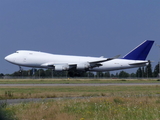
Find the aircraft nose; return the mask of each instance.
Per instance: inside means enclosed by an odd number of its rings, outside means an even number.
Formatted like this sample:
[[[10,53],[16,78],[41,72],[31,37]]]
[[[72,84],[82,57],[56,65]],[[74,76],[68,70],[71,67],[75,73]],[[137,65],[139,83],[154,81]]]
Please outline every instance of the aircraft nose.
[[[9,61],[9,56],[6,56],[4,59],[7,61]]]
[[[4,59],[9,62],[14,62],[14,59],[12,55],[9,55],[4,58]]]

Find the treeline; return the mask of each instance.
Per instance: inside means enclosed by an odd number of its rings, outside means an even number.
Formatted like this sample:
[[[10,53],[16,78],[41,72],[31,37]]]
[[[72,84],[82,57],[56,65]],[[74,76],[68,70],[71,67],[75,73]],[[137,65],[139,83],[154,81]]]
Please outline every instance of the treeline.
[[[136,72],[134,73],[128,73],[124,71],[123,70],[118,73],[118,72],[115,74],[110,74],[110,72],[106,71],[108,72],[94,72],[76,71],[75,75],[76,73],[76,77],[102,77],[106,78],[110,77],[115,78],[129,78],[127,77],[136,78],[145,78],[158,77],[159,71],[159,65],[158,63],[152,71],[152,66],[150,62],[149,63],[147,66],[138,68]],[[70,73],[68,71],[53,71],[50,69],[32,69],[28,70],[23,70],[20,72],[21,71],[17,71],[12,74],[7,74],[5,75],[1,73],[0,76],[0,77],[7,76],[17,76],[30,77],[32,76],[44,78],[59,77],[70,77]],[[71,73],[71,75],[72,74],[74,73]],[[75,71],[71,71],[73,72]]]

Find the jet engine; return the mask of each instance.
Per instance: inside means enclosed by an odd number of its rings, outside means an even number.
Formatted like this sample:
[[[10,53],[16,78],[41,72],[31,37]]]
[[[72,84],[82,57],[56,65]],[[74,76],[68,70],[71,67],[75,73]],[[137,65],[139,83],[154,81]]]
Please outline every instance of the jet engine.
[[[77,68],[76,66],[77,70],[85,70],[89,68],[90,66],[91,65],[87,62],[85,63],[81,63],[77,64]]]
[[[57,71],[64,71],[69,69],[69,68],[68,64],[64,65],[54,65],[54,70]]]

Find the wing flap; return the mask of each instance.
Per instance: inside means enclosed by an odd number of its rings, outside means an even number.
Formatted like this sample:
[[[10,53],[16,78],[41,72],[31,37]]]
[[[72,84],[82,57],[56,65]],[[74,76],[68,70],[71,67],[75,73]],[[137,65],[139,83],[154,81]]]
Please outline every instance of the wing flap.
[[[112,58],[109,58],[102,60],[97,61],[89,62],[91,66],[91,68],[102,66],[102,64],[100,63],[112,60],[117,58],[121,56],[119,55],[116,56]]]

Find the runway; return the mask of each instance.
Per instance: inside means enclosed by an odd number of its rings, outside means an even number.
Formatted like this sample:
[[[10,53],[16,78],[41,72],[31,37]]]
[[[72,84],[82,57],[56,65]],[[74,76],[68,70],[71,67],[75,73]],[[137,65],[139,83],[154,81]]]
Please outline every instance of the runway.
[[[98,84],[93,84],[89,83],[87,84],[0,84],[0,87],[5,86],[11,87],[14,86],[12,87],[17,86],[43,86],[41,87],[45,86],[43,87],[48,86],[54,86],[52,87],[57,86],[149,86],[156,85],[160,85],[160,83],[112,83]]]
[[[12,99],[0,100],[0,105],[5,104],[13,104],[11,105],[16,104],[22,103],[35,102],[39,102],[43,101],[44,103],[44,101],[55,100],[68,99],[66,98],[29,98],[27,99]],[[67,98],[70,99],[77,99],[75,98]],[[78,97],[77,96],[77,98],[78,98]]]

